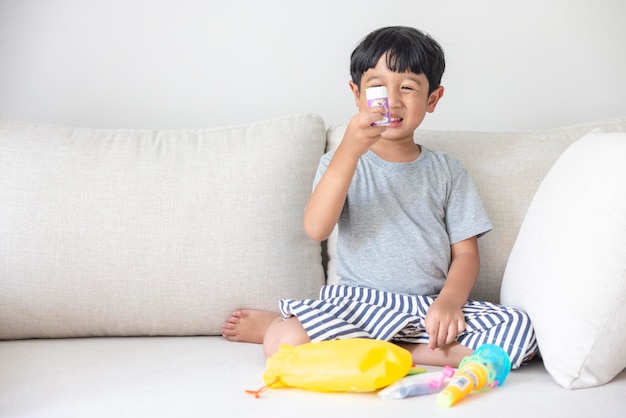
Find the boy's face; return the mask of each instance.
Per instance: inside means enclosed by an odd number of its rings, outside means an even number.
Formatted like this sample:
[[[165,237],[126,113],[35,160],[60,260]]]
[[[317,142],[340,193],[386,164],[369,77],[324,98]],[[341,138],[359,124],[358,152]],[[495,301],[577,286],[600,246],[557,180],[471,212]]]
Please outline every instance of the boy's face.
[[[356,104],[361,111],[367,110],[367,104],[365,89],[370,87],[381,86],[387,87],[389,109],[391,118],[391,123],[382,135],[383,138],[395,140],[409,138],[413,141],[413,133],[422,122],[426,114],[434,111],[437,103],[443,94],[443,87],[439,87],[429,95],[429,84],[425,75],[408,72],[404,73],[393,72],[386,67],[386,55],[382,55],[375,67],[368,70],[362,75],[360,88],[350,81],[350,86],[355,98]]]

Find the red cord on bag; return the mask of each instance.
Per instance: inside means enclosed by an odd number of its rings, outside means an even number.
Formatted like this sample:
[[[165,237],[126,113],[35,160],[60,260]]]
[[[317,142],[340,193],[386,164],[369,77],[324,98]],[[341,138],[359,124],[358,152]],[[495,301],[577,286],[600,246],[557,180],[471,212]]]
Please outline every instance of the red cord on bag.
[[[270,385],[266,385],[257,390],[245,390],[245,393],[253,395],[256,399],[260,398],[260,394],[264,392],[270,388],[273,385],[279,381],[279,378],[276,378]]]

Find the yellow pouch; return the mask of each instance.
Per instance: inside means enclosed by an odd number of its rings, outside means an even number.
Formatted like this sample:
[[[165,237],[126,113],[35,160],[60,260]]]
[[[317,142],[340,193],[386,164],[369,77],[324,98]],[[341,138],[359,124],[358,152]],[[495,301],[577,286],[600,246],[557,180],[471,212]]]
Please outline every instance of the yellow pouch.
[[[335,340],[308,343],[297,347],[286,345],[281,346],[278,352],[268,359],[263,377],[264,381],[268,388],[294,387],[323,392],[368,392],[387,386],[407,375],[412,365],[412,357],[409,351],[390,342],[358,338],[357,339]]]

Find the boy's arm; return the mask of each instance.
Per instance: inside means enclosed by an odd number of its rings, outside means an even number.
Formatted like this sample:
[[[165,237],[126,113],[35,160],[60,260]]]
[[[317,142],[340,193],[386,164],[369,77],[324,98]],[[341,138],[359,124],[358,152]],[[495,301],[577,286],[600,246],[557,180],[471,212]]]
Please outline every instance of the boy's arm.
[[[432,304],[427,313],[425,323],[427,332],[429,336],[429,349],[431,350],[453,342],[458,334],[465,330],[465,321],[462,308],[467,301],[476,281],[480,266],[480,262],[477,237],[473,237],[451,245],[451,262],[446,282],[438,296]]]
[[[349,187],[358,162],[359,156],[350,153],[340,145],[336,151],[327,168],[310,197],[304,213],[304,230],[310,238],[317,241],[322,241],[328,238],[337,222],[343,208]]]
[[[371,126],[372,122],[380,119],[380,113],[385,109],[374,107],[365,112],[361,111],[351,119],[343,138],[328,166],[310,197],[304,213],[304,230],[310,238],[317,241],[323,241],[331,234],[340,216],[359,158],[375,143],[379,140],[384,127]]]

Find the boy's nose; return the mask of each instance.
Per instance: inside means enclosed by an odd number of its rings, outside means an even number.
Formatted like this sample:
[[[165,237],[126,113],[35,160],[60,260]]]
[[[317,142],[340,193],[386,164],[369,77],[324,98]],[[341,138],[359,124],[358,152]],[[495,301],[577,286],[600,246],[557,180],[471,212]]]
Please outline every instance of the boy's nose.
[[[399,102],[399,92],[392,88],[388,88],[387,91],[388,100],[388,104],[390,108],[397,106]]]

